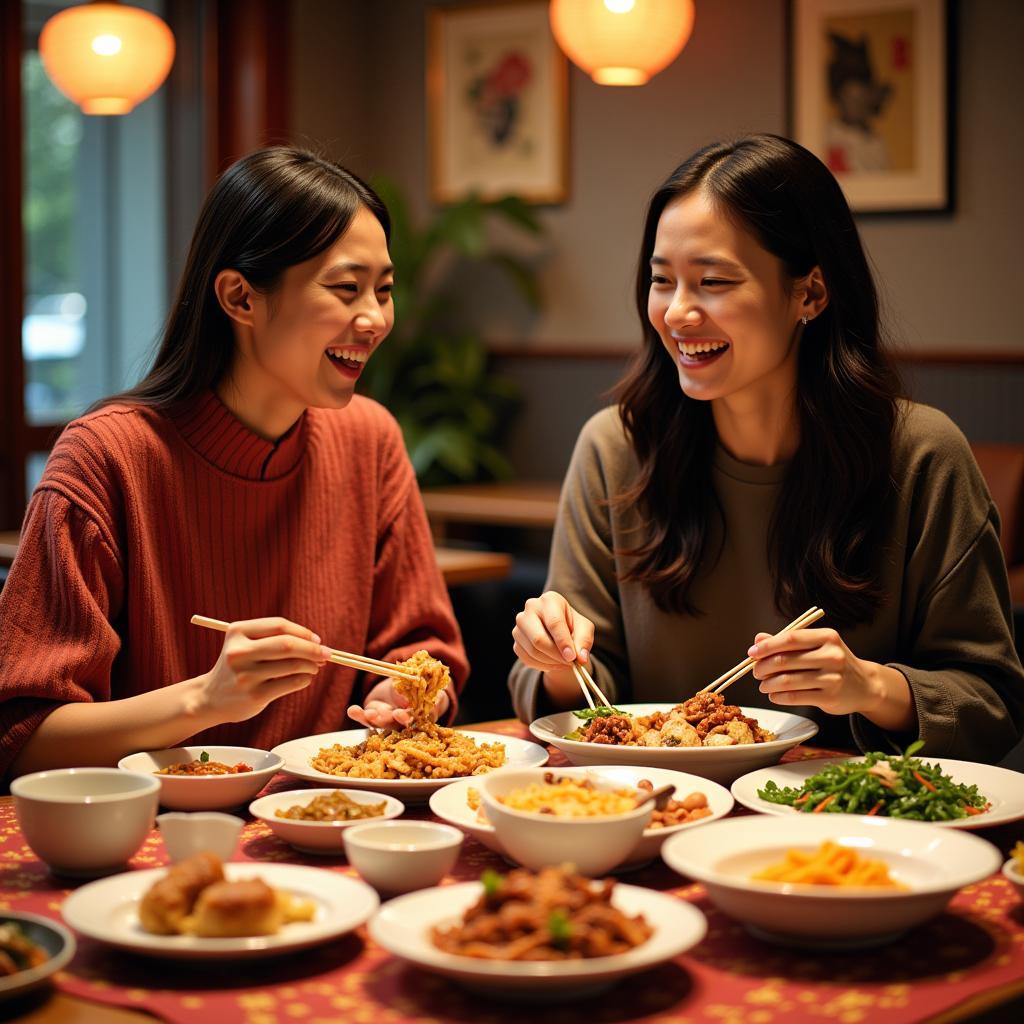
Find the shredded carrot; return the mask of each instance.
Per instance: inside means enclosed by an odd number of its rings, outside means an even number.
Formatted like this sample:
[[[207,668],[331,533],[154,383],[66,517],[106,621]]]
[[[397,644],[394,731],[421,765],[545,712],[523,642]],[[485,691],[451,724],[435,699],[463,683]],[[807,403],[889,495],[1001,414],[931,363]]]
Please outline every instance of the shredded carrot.
[[[883,807],[884,801],[880,800],[874,805],[868,813],[868,816],[872,816],[877,814],[879,810]]]
[[[971,805],[964,805],[963,810],[968,815],[977,815],[983,813],[985,809],[975,807]]]
[[[932,792],[937,792],[937,788],[917,771],[913,771],[914,777],[927,789]]]
[[[804,803],[809,799],[810,795],[808,792],[799,797],[794,800],[794,804],[800,804]]]
[[[835,798],[835,794],[831,794],[825,798],[813,809],[813,813],[818,813],[823,811]]]

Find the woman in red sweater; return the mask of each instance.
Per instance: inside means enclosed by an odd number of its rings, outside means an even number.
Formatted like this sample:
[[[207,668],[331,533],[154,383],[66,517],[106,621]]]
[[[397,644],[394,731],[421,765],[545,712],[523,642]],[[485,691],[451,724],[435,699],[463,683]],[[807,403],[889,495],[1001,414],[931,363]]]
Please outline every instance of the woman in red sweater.
[[[398,425],[380,405],[353,394],[359,373],[394,324],[388,214],[377,194],[347,170],[303,151],[275,147],[243,157],[218,180],[204,205],[153,367],[141,383],[70,424],[58,440],[27,511],[20,549],[0,598],[0,774],[13,775],[48,767],[114,763],[125,753],[194,741],[271,747],[282,740],[341,728],[346,715],[380,727],[407,719],[389,682],[328,663],[320,636],[336,647],[387,660],[403,659],[422,647],[450,666],[457,686],[468,672],[459,633],[434,556],[429,529]],[[190,626],[193,612],[233,621],[226,637]],[[443,695],[437,713],[452,710],[453,695]]]

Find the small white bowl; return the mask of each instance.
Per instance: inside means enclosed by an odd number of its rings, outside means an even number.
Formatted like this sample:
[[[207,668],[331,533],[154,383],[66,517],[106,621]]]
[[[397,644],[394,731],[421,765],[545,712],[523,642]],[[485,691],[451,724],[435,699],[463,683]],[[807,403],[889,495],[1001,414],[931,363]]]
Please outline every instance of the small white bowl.
[[[512,859],[533,870],[571,862],[581,874],[592,876],[602,875],[619,865],[637,846],[652,815],[653,801],[621,814],[590,817],[565,817],[510,808],[498,799],[526,786],[543,783],[547,775],[558,775],[557,770],[541,769],[499,769],[480,778],[480,791],[487,815],[503,848]],[[621,781],[592,777],[595,788],[610,791],[625,789]]]
[[[403,821],[365,822],[354,824],[342,833],[344,846],[349,861],[369,884],[382,893],[399,894],[435,885],[455,866],[464,833],[451,826],[429,821]]]
[[[1011,857],[1002,865],[1002,873],[1004,877],[1012,883],[1015,887],[1021,900],[1024,901],[1024,871],[1019,867],[1015,858]]]
[[[245,823],[241,818],[220,812],[166,812],[156,817],[170,862],[176,863],[202,852],[211,852],[224,861],[229,861],[235,852],[239,834]]]
[[[250,804],[249,811],[256,818],[265,822],[274,834],[300,851],[320,855],[343,855],[342,835],[345,830],[366,823],[374,823],[399,817],[405,810],[404,803],[392,797],[363,790],[331,790],[320,788],[277,792],[257,799]],[[383,814],[377,817],[347,820],[318,821],[277,817],[275,811],[307,804],[314,798],[329,792],[342,792],[354,802],[362,804],[385,804]]]
[[[160,782],[160,804],[168,810],[197,811],[233,809],[248,803],[259,793],[284,763],[281,757],[265,750],[235,746],[196,745],[130,754],[118,761],[118,768],[152,775]],[[159,770],[175,764],[191,762],[199,758],[204,751],[211,760],[233,765],[240,762],[252,766],[252,771],[235,774],[196,776],[154,774]]]
[[[153,826],[160,790],[159,781],[153,776],[111,768],[87,767],[40,771],[12,780],[11,787],[20,828],[29,847],[55,872],[76,877],[89,877],[121,868],[143,843]]]
[[[796,817],[781,827],[777,817],[753,816],[715,822],[696,832],[675,834],[662,845],[662,857],[676,872],[703,883],[712,902],[760,938],[815,949],[851,949],[883,944],[940,913],[958,889],[991,876],[1000,867],[1000,853],[992,844],[968,832],[940,828],[930,824],[888,818],[826,815]],[[907,889],[853,888],[753,880],[752,875],[767,866],[783,861],[789,849],[814,852],[826,839],[854,849],[862,856],[885,862],[892,877]]]

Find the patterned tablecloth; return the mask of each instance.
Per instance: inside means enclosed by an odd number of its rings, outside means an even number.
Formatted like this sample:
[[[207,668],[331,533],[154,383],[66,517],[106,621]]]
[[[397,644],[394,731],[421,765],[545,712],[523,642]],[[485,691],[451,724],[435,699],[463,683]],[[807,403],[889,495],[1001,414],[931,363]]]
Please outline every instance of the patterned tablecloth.
[[[59,989],[83,999],[143,1010],[167,1022],[215,1021],[219,1024],[323,1024],[327,1022],[503,1024],[535,1018],[547,1024],[600,1024],[633,1020],[697,1024],[794,1024],[801,1021],[879,1024],[960,1019],[970,1009],[1024,995],[1024,907],[1008,882],[999,875],[960,891],[944,914],[895,943],[873,951],[809,954],[759,942],[710,904],[700,884],[688,884],[659,861],[628,876],[628,882],[672,893],[695,904],[709,919],[706,940],[673,962],[626,979],[603,995],[569,1004],[503,1006],[395,959],[368,940],[365,929],[315,949],[273,959],[235,962],[163,961],[134,956],[82,938],[74,961],[55,977]],[[0,807],[0,907],[59,917],[68,882],[53,877],[24,844],[11,803]],[[252,862],[289,861],[355,875],[343,857],[306,857],[275,838],[261,821],[246,824],[235,860]],[[485,867],[505,868],[503,860],[468,836],[450,882],[474,880]],[[129,865],[136,869],[166,864],[163,842],[155,830]],[[1016,828],[988,835],[1003,847],[1022,833]],[[516,723],[501,723],[492,730],[524,737],[526,731]],[[796,748],[786,759],[833,754]],[[410,817],[429,817],[427,808],[411,808]],[[294,781],[278,778],[272,788],[295,786]],[[556,751],[552,764],[566,763]]]

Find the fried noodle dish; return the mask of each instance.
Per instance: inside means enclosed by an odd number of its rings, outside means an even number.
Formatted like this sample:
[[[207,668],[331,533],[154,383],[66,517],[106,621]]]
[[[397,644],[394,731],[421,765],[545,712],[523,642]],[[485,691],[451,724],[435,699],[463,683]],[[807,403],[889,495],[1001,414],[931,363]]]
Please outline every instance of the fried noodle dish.
[[[331,775],[353,778],[386,779],[445,779],[481,774],[504,765],[506,748],[499,742],[478,745],[473,739],[453,729],[437,725],[431,713],[439,695],[450,683],[449,668],[422,650],[396,666],[419,676],[417,683],[396,677],[395,688],[408,702],[411,721],[405,728],[371,733],[365,741],[355,746],[334,745],[320,750],[310,763],[313,768]]]
[[[592,880],[574,873],[570,865],[545,868],[535,873],[526,869],[514,869],[505,876],[487,870],[481,878],[485,890],[478,901],[466,911],[460,923],[431,929],[433,945],[448,953],[480,959],[501,960],[555,960],[586,959],[622,954],[644,943],[654,932],[642,915],[631,917],[611,904],[615,879]]]
[[[698,694],[668,711],[635,717],[620,711],[601,707],[574,712],[585,724],[564,738],[576,741],[625,746],[670,747],[711,747],[768,742],[776,739],[776,735],[761,727],[756,720],[745,716],[738,706],[726,704],[723,695],[709,692]]]

